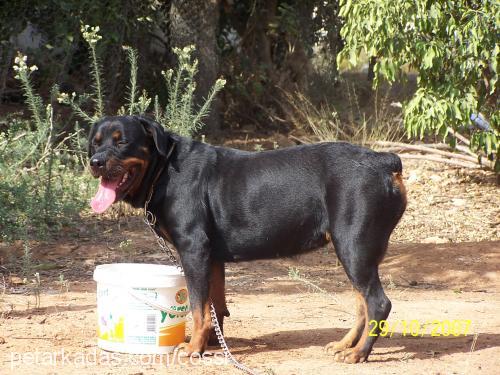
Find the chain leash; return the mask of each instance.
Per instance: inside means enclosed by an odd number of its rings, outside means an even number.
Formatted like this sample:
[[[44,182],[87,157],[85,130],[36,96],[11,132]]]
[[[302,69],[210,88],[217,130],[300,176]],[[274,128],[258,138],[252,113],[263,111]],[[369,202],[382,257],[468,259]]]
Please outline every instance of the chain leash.
[[[212,325],[215,331],[216,336],[224,356],[234,367],[247,374],[252,375],[260,375],[258,373],[239,362],[232,354],[226,342],[219,324],[213,302],[210,302],[210,312]],[[144,206],[144,221],[154,236],[161,250],[166,253],[171,264],[175,265],[178,270],[183,273],[183,268],[174,254],[172,248],[168,245],[163,237],[159,236],[157,232],[154,228],[156,221],[155,215],[148,211],[147,207],[151,199],[153,191],[153,185]]]

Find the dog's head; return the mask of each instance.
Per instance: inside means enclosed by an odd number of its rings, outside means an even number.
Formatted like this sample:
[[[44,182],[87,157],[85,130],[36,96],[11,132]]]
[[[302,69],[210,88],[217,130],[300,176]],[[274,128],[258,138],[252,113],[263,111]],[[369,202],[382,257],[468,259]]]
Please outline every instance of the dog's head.
[[[150,166],[151,161],[158,157],[167,155],[168,138],[161,125],[144,117],[136,116],[118,116],[114,117],[106,117],[94,124],[89,135],[89,142],[88,153],[90,160],[90,169],[93,176],[100,179],[99,189],[91,202],[93,210],[99,213],[103,212],[115,202],[123,199],[130,200],[141,191],[141,186]]]

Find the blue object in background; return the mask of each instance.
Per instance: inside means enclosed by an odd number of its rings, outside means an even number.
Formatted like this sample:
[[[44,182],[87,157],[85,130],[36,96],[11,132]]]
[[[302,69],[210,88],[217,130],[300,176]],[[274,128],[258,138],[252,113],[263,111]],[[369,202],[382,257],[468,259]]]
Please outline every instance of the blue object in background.
[[[489,123],[481,114],[477,114],[473,113],[472,115],[471,113],[470,119],[475,127],[483,131],[491,131],[491,128]]]

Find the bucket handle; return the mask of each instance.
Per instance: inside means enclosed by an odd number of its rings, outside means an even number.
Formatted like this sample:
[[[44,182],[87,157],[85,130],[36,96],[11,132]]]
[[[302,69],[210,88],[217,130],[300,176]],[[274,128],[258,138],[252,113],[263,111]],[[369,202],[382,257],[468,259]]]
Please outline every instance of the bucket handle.
[[[170,314],[174,314],[181,317],[188,315],[190,313],[190,309],[189,309],[185,311],[180,311],[174,310],[156,303],[149,300],[147,298],[131,289],[130,288],[129,293],[129,294],[134,297],[134,298],[155,309],[166,312]]]

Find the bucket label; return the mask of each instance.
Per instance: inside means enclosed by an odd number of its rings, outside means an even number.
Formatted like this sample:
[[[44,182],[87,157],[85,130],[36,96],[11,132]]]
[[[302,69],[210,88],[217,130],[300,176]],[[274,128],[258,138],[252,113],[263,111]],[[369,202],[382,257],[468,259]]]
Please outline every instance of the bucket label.
[[[185,288],[178,290],[175,296],[175,299],[178,304],[182,305],[186,303],[188,297],[188,293],[186,288]]]
[[[180,312],[189,311],[188,293],[186,288],[134,288],[130,290],[126,288],[110,285],[102,285],[98,284],[97,290],[98,308],[98,336],[100,340],[115,343],[123,343],[126,352],[126,345],[147,345],[169,347],[174,347],[185,340],[185,325],[186,317],[160,310],[161,306]]]

